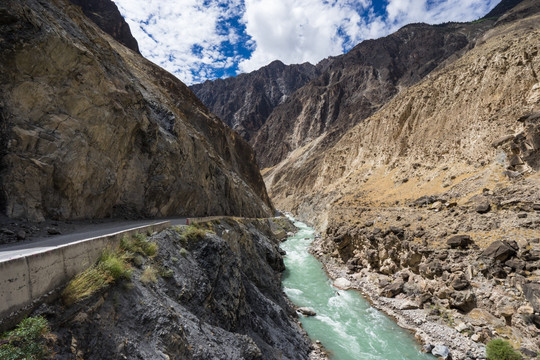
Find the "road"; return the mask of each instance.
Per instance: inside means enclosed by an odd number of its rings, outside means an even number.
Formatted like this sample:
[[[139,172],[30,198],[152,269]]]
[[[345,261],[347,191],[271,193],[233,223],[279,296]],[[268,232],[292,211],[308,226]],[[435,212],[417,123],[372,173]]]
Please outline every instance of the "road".
[[[35,239],[30,242],[2,245],[0,247],[0,262],[6,261],[12,258],[17,257],[24,256],[50,249],[63,245],[78,241],[115,233],[165,221],[170,221],[172,226],[185,225],[187,218],[168,218],[166,219],[127,221],[121,221],[108,223],[87,225],[74,232],[67,234],[47,237],[45,238]]]

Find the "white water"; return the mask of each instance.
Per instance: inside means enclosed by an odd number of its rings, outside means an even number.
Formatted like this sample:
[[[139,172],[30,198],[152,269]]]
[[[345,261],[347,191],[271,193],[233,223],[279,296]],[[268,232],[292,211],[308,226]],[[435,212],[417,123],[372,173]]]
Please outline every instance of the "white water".
[[[299,307],[309,307],[318,314],[313,317],[305,317],[301,315],[301,321],[308,334],[314,341],[318,339],[329,352],[332,360],[434,360],[433,356],[421,353],[419,345],[415,342],[411,334],[402,329],[384,314],[371,307],[369,303],[356,291],[343,291],[333,287],[319,261],[307,251],[314,238],[315,231],[303,223],[295,221],[295,225],[300,229],[294,236],[290,237],[281,246],[287,253],[285,260],[286,269],[282,283],[283,288],[288,297]]]

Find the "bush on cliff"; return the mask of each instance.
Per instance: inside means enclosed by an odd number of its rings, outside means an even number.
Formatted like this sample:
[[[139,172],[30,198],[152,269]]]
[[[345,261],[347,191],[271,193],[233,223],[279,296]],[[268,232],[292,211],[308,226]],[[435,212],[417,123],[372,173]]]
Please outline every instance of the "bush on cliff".
[[[21,359],[36,360],[43,359],[50,355],[50,351],[47,345],[47,341],[46,336],[49,332],[47,320],[40,316],[26,318],[18,324],[16,328],[4,334],[0,342],[0,359],[7,360],[23,360]]]
[[[487,344],[486,351],[488,360],[521,360],[522,356],[516,351],[512,347],[508,342],[502,339],[494,339]]]

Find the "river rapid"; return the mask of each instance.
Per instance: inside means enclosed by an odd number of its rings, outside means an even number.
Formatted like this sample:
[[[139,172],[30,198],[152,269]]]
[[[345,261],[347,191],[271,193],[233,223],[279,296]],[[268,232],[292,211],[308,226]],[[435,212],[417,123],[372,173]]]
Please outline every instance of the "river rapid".
[[[314,238],[315,230],[303,223],[292,219],[299,230],[295,235],[288,238],[281,246],[287,253],[285,260],[286,269],[282,281],[284,291],[294,304],[300,307],[310,307],[318,315],[311,317],[300,316],[303,327],[313,341],[319,340],[328,352],[331,360],[435,360],[434,356],[423,353],[411,334],[399,326],[384,314],[370,306],[369,302],[355,290],[340,290],[334,287],[318,260],[307,251]]]

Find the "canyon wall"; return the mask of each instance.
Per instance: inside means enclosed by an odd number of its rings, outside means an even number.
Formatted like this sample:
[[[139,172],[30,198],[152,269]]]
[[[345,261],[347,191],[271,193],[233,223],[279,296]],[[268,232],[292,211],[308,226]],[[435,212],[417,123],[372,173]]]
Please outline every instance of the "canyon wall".
[[[1,160],[0,181],[1,187],[0,206],[9,217],[33,220],[95,218],[115,216],[144,217],[216,215],[265,216],[272,213],[272,207],[250,146],[207,110],[191,91],[175,77],[122,45],[103,32],[75,6],[64,0],[54,0],[46,3],[30,0],[21,2],[9,0],[0,5],[0,72]]]

